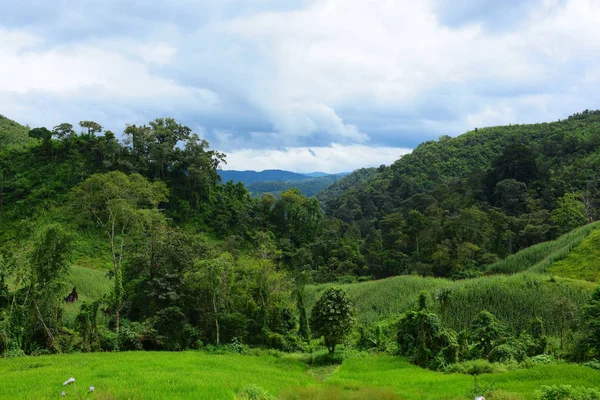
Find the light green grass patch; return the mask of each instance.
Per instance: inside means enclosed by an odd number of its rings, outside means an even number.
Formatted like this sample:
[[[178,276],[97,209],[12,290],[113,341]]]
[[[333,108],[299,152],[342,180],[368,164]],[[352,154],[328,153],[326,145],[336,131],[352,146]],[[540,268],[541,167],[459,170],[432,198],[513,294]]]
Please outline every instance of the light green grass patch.
[[[547,272],[554,275],[578,279],[582,279],[593,282],[600,282],[600,230],[596,230],[591,233],[574,249],[570,252],[568,256],[561,260],[554,263],[548,268]]]

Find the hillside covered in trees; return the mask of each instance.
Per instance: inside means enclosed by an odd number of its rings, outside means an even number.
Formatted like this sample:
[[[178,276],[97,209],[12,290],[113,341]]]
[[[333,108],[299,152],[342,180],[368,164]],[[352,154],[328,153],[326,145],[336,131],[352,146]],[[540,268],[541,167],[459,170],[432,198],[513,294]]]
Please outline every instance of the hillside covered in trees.
[[[389,338],[396,334],[396,351],[423,367],[439,369],[462,360],[521,360],[546,351],[545,332],[560,336],[560,355],[567,354],[562,338],[577,318],[594,313],[593,283],[537,276],[538,272],[561,271],[556,275],[595,281],[598,274],[576,271],[571,265],[585,259],[585,248],[594,247],[599,209],[600,113],[587,111],[559,122],[487,128],[424,143],[390,166],[357,170],[310,198],[294,187],[255,199],[241,181],[222,183],[218,170],[226,157],[173,118],[157,119],[145,125],[128,125],[121,138],[92,121],[29,129],[9,120],[0,119],[0,353],[12,355],[47,351],[180,350],[209,344],[240,343],[289,351],[307,351],[312,331],[333,354],[337,345],[351,339],[359,349],[385,349]],[[581,341],[596,328],[583,324],[580,338],[569,336],[571,358],[585,360],[600,354],[598,343]],[[426,323],[437,338],[430,353],[421,354],[411,330]],[[63,305],[72,285],[80,290],[82,305]],[[511,273],[528,271],[523,277],[468,279],[494,273]],[[497,337],[482,347],[479,335],[493,325]],[[522,296],[543,295],[553,306],[545,309]],[[536,267],[546,253],[559,255],[541,270]],[[329,283],[348,284],[350,298],[341,290],[328,290]],[[355,283],[398,275],[411,275],[375,282]],[[506,304],[525,304],[516,314]],[[562,319],[553,310],[558,309],[572,310]],[[485,301],[472,302],[477,293],[486,293]],[[336,321],[331,328],[322,321]],[[365,324],[354,330],[355,321]]]

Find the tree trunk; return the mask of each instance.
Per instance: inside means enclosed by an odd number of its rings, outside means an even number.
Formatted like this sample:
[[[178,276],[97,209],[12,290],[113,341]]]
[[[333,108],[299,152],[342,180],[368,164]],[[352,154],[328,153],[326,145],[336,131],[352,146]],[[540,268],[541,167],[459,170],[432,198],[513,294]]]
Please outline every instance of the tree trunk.
[[[115,325],[117,335],[119,333],[120,315],[120,304],[118,303],[116,304],[115,315]]]
[[[220,329],[218,321],[217,312],[216,301],[215,297],[217,296],[213,296],[213,309],[215,314],[215,318],[216,336],[216,345],[219,346],[220,342]]]

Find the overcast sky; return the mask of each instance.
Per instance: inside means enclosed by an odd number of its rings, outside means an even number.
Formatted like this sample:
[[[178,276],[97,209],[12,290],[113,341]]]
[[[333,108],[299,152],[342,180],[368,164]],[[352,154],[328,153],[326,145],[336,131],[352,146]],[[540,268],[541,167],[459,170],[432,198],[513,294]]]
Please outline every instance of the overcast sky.
[[[80,0],[62,1],[0,0],[0,114],[33,127],[91,119],[120,134],[126,123],[144,124],[157,117],[170,116],[187,125],[228,156],[227,169],[254,169],[279,168],[302,172],[314,171],[341,172],[364,166],[388,164],[420,143],[444,134],[455,136],[475,127],[556,120],[586,109],[600,109],[600,1],[594,0],[199,0]]]

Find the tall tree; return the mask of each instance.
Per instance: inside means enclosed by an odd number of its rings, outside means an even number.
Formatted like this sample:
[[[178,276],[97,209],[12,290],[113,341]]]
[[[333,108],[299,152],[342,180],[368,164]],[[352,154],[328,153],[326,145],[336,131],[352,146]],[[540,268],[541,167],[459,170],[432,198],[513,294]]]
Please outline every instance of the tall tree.
[[[101,125],[93,121],[83,120],[85,121],[80,121],[79,124],[82,129],[87,129],[87,135],[91,137],[95,135],[96,133],[100,133],[103,129]]]
[[[129,234],[149,220],[163,218],[157,207],[159,203],[167,201],[168,191],[162,182],[150,182],[139,174],[126,175],[120,172],[112,172],[104,174],[95,174],[74,188],[71,193],[71,204],[84,215],[92,219],[105,231],[110,247],[115,282],[114,291],[114,300],[116,324],[116,330],[119,331],[119,317],[123,293],[122,276],[122,267],[126,240]]]

